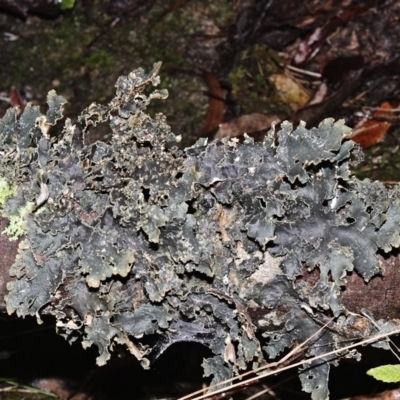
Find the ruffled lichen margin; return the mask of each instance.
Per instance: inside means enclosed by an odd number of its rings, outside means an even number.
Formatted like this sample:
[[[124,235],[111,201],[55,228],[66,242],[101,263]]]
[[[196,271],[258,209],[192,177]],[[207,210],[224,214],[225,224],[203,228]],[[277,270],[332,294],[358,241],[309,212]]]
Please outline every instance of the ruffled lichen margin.
[[[355,329],[358,316],[347,312],[340,299],[340,292],[346,284],[346,273],[355,270],[366,280],[382,272],[377,251],[389,252],[399,246],[400,199],[398,186],[388,192],[380,183],[357,180],[348,170],[355,144],[345,138],[349,131],[342,121],[324,120],[318,128],[308,129],[302,124],[294,130],[289,122],[284,122],[279,131],[272,129],[261,144],[247,138],[241,145],[234,139],[208,143],[204,139],[183,151],[177,147],[180,137],[172,133],[163,115],[150,116],[144,113],[150,100],[167,98],[166,91],[143,92],[147,86],[158,84],[160,64],[156,64],[148,75],[141,69],[119,78],[115,97],[108,106],[93,104],[83,111],[75,125],[66,118],[61,134],[53,133],[51,127],[62,119],[62,107],[66,100],[52,91],[48,95],[49,110],[43,116],[38,107],[28,104],[20,117],[13,108],[0,121],[0,214],[11,222],[6,231],[11,240],[21,238],[17,259],[10,269],[13,280],[8,286],[7,311],[22,316],[50,314],[55,317],[58,332],[72,342],[79,337],[85,348],[95,344],[99,350],[98,364],[105,364],[115,343],[123,344],[146,366],[172,344],[178,341],[196,341],[209,347],[214,355],[203,362],[205,374],[217,382],[249,368],[258,366],[311,336],[333,314],[337,321],[314,340],[317,346],[310,348],[304,358],[343,346],[339,339],[366,335],[376,328],[364,321],[363,328]],[[303,387],[315,399],[327,399],[329,366],[335,362],[331,356],[314,368],[307,365],[299,372]],[[85,135],[100,124],[109,128],[112,139],[88,144]],[[319,271],[315,282],[309,283],[300,279],[306,269]],[[390,329],[391,324],[380,320],[381,329]]]

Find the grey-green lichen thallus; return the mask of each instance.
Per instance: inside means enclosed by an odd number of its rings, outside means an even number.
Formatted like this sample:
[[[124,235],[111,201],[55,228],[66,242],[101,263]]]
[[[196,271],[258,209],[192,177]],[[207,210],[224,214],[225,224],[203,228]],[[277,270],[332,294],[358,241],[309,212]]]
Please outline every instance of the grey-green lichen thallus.
[[[354,315],[348,314],[338,295],[346,284],[346,274],[354,269],[367,281],[381,270],[376,251],[388,252],[399,245],[400,205],[398,185],[388,192],[380,183],[357,180],[348,169],[355,143],[345,138],[349,131],[342,121],[324,120],[317,128],[307,129],[302,122],[294,131],[290,122],[284,122],[279,130],[272,129],[261,144],[247,138],[243,144],[226,139],[209,144],[203,139],[184,151],[178,148],[180,137],[172,133],[164,115],[150,116],[144,111],[151,100],[167,98],[167,92],[147,89],[159,83],[159,63],[147,74],[141,68],[117,80],[116,95],[108,105],[92,104],[80,114],[76,125],[66,118],[61,133],[52,132],[51,126],[61,123],[64,98],[51,91],[48,97],[49,110],[43,116],[37,107],[28,104],[20,118],[11,108],[0,122],[0,195],[1,215],[11,221],[5,231],[13,240],[22,237],[17,258],[9,273],[15,278],[8,286],[7,311],[22,316],[50,314],[55,317],[58,332],[71,341],[80,336],[84,348],[95,344],[99,350],[98,364],[105,364],[115,343],[124,344],[145,367],[171,344],[180,341],[196,341],[209,347],[214,355],[203,362],[204,373],[218,382],[243,370],[254,367],[305,340],[318,330],[325,313],[336,316],[336,328],[319,337],[308,355],[316,355],[341,346],[339,333],[354,323]],[[303,387],[315,399],[326,399],[330,359],[317,367],[299,372]],[[111,141],[86,144],[85,135],[100,124],[110,130]],[[319,270],[318,278],[313,284],[300,280],[304,268]],[[152,348],[145,339],[148,335],[160,338]],[[391,328],[382,322],[381,329]]]

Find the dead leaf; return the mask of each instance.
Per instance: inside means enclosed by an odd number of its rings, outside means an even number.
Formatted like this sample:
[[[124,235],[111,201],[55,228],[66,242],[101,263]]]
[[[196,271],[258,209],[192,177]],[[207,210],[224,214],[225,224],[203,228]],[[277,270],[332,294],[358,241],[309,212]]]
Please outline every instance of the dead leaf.
[[[383,102],[374,112],[371,119],[365,119],[356,125],[352,133],[349,137],[355,142],[359,144],[363,149],[370,147],[375,144],[383,140],[386,133],[392,124],[386,120],[384,120],[385,118],[390,119],[388,112],[394,108],[387,102]]]
[[[299,109],[304,107],[309,101],[311,96],[307,90],[299,83],[286,74],[275,74],[270,76],[270,80],[275,86],[279,95],[283,101],[289,105],[293,111],[297,111]]]
[[[242,135],[245,133],[250,133],[264,130],[269,129],[273,121],[279,122],[281,120],[275,115],[267,115],[259,113],[254,113],[252,114],[246,114],[219,125],[219,128],[215,136],[215,139],[220,139],[224,137],[237,137]]]
[[[207,71],[203,71],[203,77],[205,82],[207,86],[207,94],[209,99],[207,111],[205,124],[200,133],[199,136],[203,136],[207,134],[214,129],[219,126],[223,119],[225,111],[225,93],[220,84],[218,79],[216,75],[212,73]]]
[[[330,18],[321,26],[317,26],[311,34],[299,43],[292,57],[292,64],[298,66],[305,65],[311,61],[319,52],[321,48],[329,36],[333,34],[338,28],[353,19],[354,19],[365,10],[369,7],[366,5],[361,6],[357,5],[351,5],[348,7],[343,9],[336,15],[334,15]]]
[[[20,91],[15,88],[12,88],[10,92],[10,103],[13,107],[17,108],[19,114],[21,114],[24,110],[26,103],[25,99],[22,96],[20,92]]]

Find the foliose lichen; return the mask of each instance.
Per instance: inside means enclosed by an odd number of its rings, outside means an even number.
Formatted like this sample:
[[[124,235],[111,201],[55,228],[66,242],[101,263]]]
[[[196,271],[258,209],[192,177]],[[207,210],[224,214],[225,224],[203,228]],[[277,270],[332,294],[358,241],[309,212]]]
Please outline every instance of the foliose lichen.
[[[28,104],[21,117],[10,109],[0,122],[0,194],[1,216],[10,219],[11,240],[23,235],[16,261],[9,271],[13,277],[6,300],[8,312],[23,316],[49,314],[54,315],[58,332],[71,341],[80,336],[84,347],[96,345],[99,350],[98,364],[105,364],[115,343],[124,344],[147,368],[151,357],[156,357],[177,341],[196,341],[210,348],[214,356],[204,361],[205,374],[217,382],[248,368],[259,365],[308,338],[319,329],[327,311],[337,317],[335,328],[318,335],[305,357],[341,347],[340,334],[353,325],[356,317],[346,312],[339,295],[346,282],[346,273],[355,270],[367,281],[382,270],[377,254],[378,250],[386,252],[400,245],[400,190],[397,186],[388,192],[380,183],[356,180],[348,169],[355,143],[345,138],[349,130],[341,121],[325,120],[316,128],[308,129],[301,123],[295,130],[289,122],[284,122],[279,130],[273,128],[261,144],[248,138],[240,145],[236,139],[208,143],[203,139],[184,151],[177,147],[181,137],[172,133],[163,115],[150,116],[144,112],[150,101],[168,97],[165,91],[144,92],[148,86],[158,84],[159,63],[147,75],[141,68],[118,79],[115,98],[106,106],[94,103],[82,112],[76,124],[67,119],[60,134],[53,134],[50,128],[61,118],[64,98],[51,91],[48,97],[49,111],[43,116],[37,107]],[[326,399],[330,359],[325,357],[326,363],[299,371],[303,387],[315,399]],[[100,124],[110,127],[111,140],[86,144],[85,135]],[[299,279],[305,270],[319,269],[318,279],[312,284]],[[158,335],[158,341],[152,348],[146,340],[147,335]],[[13,225],[21,216],[24,225]]]

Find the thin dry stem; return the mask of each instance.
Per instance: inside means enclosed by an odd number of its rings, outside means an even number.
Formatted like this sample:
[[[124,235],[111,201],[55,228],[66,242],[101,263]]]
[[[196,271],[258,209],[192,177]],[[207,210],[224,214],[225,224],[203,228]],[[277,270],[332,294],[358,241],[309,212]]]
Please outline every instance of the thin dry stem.
[[[241,374],[237,376],[223,381],[208,387],[208,389],[212,389],[224,384],[232,382],[241,379],[246,376],[252,374],[262,371],[269,368],[273,368],[277,367],[288,360],[309,342],[323,331],[335,318],[331,318],[330,320],[326,322],[323,326],[312,335],[303,342],[297,346],[284,357],[278,361],[271,363]],[[184,400],[188,399],[197,394],[204,393],[204,388],[191,394],[183,397],[177,400]],[[243,381],[236,385],[241,385],[246,384],[247,381]],[[231,386],[229,389],[233,388],[235,386]],[[216,392],[212,392],[212,394],[216,394]],[[206,395],[210,397],[210,394]],[[196,398],[192,400],[198,400]]]
[[[244,385],[247,385],[262,378],[277,374],[290,369],[308,364],[320,359],[338,354],[360,346],[372,343],[396,334],[400,334],[400,328],[389,332],[375,335],[356,343],[316,356],[310,358],[305,360],[282,367],[272,371],[269,371],[262,375],[247,379],[244,381],[236,383],[227,388],[225,387],[206,394],[195,397],[192,397],[205,392],[201,390],[180,398],[177,400],[201,400],[209,398],[212,396],[226,392]],[[309,338],[295,348],[279,361],[272,363],[266,365],[233,378],[224,381],[209,387],[209,389],[240,379],[244,376],[270,368],[278,367],[278,366],[286,361],[296,353],[308,342],[329,324],[333,320],[330,320],[321,328]]]

